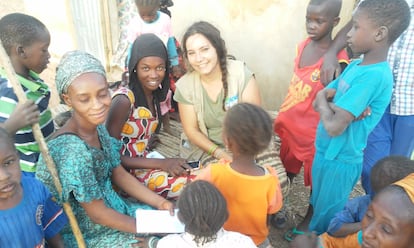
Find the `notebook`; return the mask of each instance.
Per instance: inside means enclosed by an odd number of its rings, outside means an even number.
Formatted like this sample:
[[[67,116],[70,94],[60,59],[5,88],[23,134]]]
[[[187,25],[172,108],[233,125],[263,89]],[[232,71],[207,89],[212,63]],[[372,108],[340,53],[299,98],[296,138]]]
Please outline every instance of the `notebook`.
[[[184,224],[181,223],[177,217],[178,209],[175,210],[174,216],[171,216],[168,210],[150,210],[136,209],[136,223],[137,233],[184,233]]]

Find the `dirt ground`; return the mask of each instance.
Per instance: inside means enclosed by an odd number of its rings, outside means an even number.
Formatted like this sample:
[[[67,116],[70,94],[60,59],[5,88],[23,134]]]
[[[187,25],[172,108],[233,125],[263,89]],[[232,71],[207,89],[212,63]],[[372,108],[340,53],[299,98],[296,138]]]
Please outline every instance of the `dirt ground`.
[[[289,243],[284,239],[284,235],[288,229],[297,225],[302,219],[305,214],[307,207],[309,196],[309,189],[305,188],[303,184],[303,176],[301,173],[291,184],[290,190],[288,195],[284,200],[285,208],[288,214],[289,220],[285,228],[281,229],[271,228],[269,238],[272,244],[276,248],[287,248]],[[59,58],[52,54],[51,62],[46,70],[40,76],[48,83],[52,90],[52,95],[51,106],[57,106],[59,101],[54,86],[54,81],[55,69]],[[13,0],[11,1],[0,1],[0,18],[8,13],[15,12],[24,12],[23,0]],[[351,196],[361,195],[362,191],[361,186],[358,184]],[[161,135],[167,136],[170,134],[163,133]],[[179,137],[177,132],[177,137]]]

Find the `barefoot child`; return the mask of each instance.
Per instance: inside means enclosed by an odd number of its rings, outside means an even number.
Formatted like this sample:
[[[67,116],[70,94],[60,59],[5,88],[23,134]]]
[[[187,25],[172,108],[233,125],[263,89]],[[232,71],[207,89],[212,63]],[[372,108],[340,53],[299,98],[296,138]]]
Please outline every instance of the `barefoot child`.
[[[338,78],[317,94],[314,104],[315,109],[320,115],[320,122],[317,129],[315,145],[316,151],[312,171],[313,184],[312,185],[311,204],[314,210],[309,229],[319,234],[326,231],[330,221],[337,212],[342,210],[352,190],[359,178],[362,170],[363,150],[366,145],[368,135],[379,121],[391,98],[393,80],[391,70],[387,61],[387,53],[390,46],[408,26],[410,19],[410,12],[409,7],[405,0],[364,0],[358,7],[353,16],[353,26],[348,35],[348,43],[354,53],[363,54],[363,58],[354,60]],[[371,114],[360,120],[356,120],[368,107],[371,109]]]
[[[311,0],[308,5],[306,15],[306,29],[308,34],[308,38],[299,44],[297,50],[297,56],[295,60],[294,74],[289,87],[288,93],[280,109],[274,124],[274,131],[278,134],[281,139],[280,157],[286,170],[288,176],[291,182],[304,166],[304,186],[311,186],[311,170],[315,149],[314,144],[317,125],[319,121],[319,115],[313,108],[312,103],[317,93],[325,87],[320,81],[320,69],[323,63],[323,56],[329,46],[332,42],[332,31],[340,20],[339,15],[341,8],[342,0]],[[290,241],[294,236],[306,230],[313,210],[309,207],[304,222],[286,233],[285,238]],[[348,64],[348,57],[344,49],[337,54],[337,59],[343,68]]]
[[[50,91],[48,87],[38,75],[46,68],[49,61],[50,55],[48,49],[50,42],[50,34],[44,24],[34,17],[19,13],[12,13],[1,18],[0,23],[0,38],[10,59],[19,81],[23,88],[28,99],[28,101],[20,105],[11,85],[6,77],[3,69],[0,69],[0,127],[4,128],[15,137],[16,147],[18,151],[20,159],[20,166],[23,174],[33,176],[35,171],[40,151],[37,143],[34,138],[31,127],[35,123],[39,123],[44,137],[47,138],[54,132],[54,126],[51,113],[48,107],[50,98]]]
[[[247,103],[239,103],[229,109],[225,117],[223,131],[223,139],[226,145],[233,155],[233,161],[231,162],[212,164],[199,174],[196,179],[206,180],[215,185],[224,196],[228,204],[229,218],[224,225],[225,230],[240,232],[252,238],[256,245],[260,247],[271,247],[270,243],[267,237],[269,230],[267,224],[267,220],[268,214],[273,214],[282,208],[282,196],[279,181],[275,171],[271,166],[262,167],[256,164],[254,157],[267,147],[272,137],[272,122],[268,113],[259,106]]]
[[[63,243],[59,234],[60,230],[67,224],[68,220],[62,209],[56,204],[47,188],[35,178],[21,175],[18,153],[14,145],[14,140],[5,129],[0,128],[0,234],[0,247],[45,247],[45,241],[49,247],[63,247]]]

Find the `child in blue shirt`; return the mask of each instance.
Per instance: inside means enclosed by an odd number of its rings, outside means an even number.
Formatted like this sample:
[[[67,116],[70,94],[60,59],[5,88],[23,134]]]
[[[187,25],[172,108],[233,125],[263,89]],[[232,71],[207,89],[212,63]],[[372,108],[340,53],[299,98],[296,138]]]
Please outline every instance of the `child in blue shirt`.
[[[363,54],[363,58],[354,60],[338,78],[317,94],[314,104],[314,108],[320,115],[320,122],[317,129],[315,145],[316,151],[312,169],[313,187],[311,198],[311,204],[313,208],[313,215],[308,229],[319,234],[327,231],[329,223],[335,214],[343,209],[353,188],[358,180],[362,170],[363,150],[366,145],[368,136],[380,119],[391,98],[393,79],[387,56],[389,47],[408,26],[410,19],[409,5],[403,0],[390,1],[386,0],[367,0],[362,2],[354,13],[352,22],[353,26],[347,35],[349,46],[355,54]],[[359,121],[359,118],[369,106],[372,113]]]
[[[47,241],[48,247],[64,247],[59,232],[66,225],[68,220],[62,209],[53,201],[50,193],[46,187],[39,181],[32,177],[22,175],[19,165],[19,157],[12,138],[8,132],[4,129],[0,127],[0,235],[0,247],[44,247]]]

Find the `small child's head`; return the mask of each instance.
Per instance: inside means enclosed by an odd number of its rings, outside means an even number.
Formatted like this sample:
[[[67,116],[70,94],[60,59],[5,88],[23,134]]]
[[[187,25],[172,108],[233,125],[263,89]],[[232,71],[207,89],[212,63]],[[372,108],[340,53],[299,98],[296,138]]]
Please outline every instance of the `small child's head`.
[[[338,24],[340,19],[339,14],[341,9],[342,1],[340,0],[311,0],[308,5],[307,9],[306,18],[306,29],[309,36],[312,40],[318,41],[328,36],[331,38],[332,31],[334,27]]]
[[[15,147],[13,138],[9,134],[6,130],[0,127],[0,209],[7,209],[12,207],[16,205],[19,201],[19,193],[21,189],[20,183],[21,179],[21,172],[19,164],[19,156]]]
[[[256,155],[268,147],[272,137],[273,132],[272,129],[272,121],[268,113],[262,107],[248,103],[238,103],[229,109],[225,117],[223,128],[223,139],[231,152],[232,152],[235,157],[238,154],[252,155],[252,156]]]
[[[411,247],[414,243],[414,174],[410,174],[410,175],[392,185],[390,185],[385,188],[376,195],[368,208],[362,223],[363,241],[366,247],[385,247],[402,248]]]
[[[137,7],[140,16],[143,21],[150,23],[156,20],[157,16],[157,11],[159,10],[160,6],[160,0],[135,0],[135,3]]]
[[[34,17],[20,13],[13,13],[5,16],[0,19],[0,38],[7,53],[14,61],[18,61],[20,67],[23,67],[25,71],[31,70],[37,73],[41,73],[48,66],[50,55],[48,49],[50,42],[50,35],[48,30],[44,24]],[[12,65],[16,66],[16,62]],[[18,74],[22,72],[16,71]]]
[[[385,39],[390,46],[402,33],[408,26],[410,22],[410,8],[406,0],[365,0],[359,4],[354,14],[354,22],[356,18],[361,21],[369,21],[368,25],[372,28],[374,37],[373,38],[377,40],[381,38]],[[368,33],[361,30],[365,36],[369,36]]]
[[[222,227],[225,222],[228,218],[228,213],[226,200],[216,187],[207,181],[199,180],[191,183],[186,186],[179,197],[177,205],[179,210],[178,215],[179,220],[185,225],[185,231],[195,236],[194,241],[200,245],[216,239],[216,234]]]
[[[414,172],[414,162],[408,158],[401,156],[389,156],[378,161],[374,166],[371,171],[371,186],[374,193],[378,192],[387,186],[397,181],[402,179],[408,175]]]

